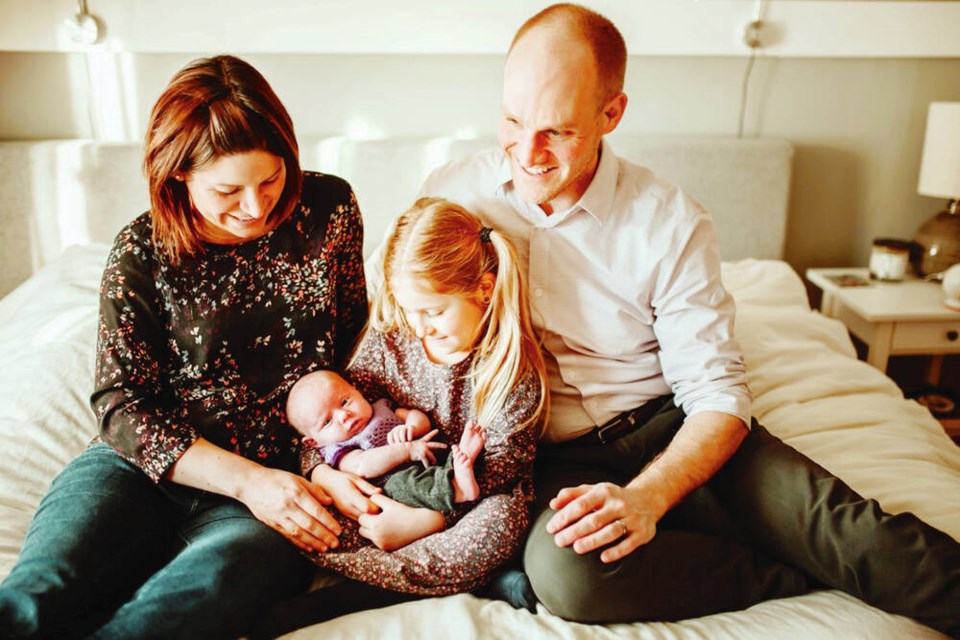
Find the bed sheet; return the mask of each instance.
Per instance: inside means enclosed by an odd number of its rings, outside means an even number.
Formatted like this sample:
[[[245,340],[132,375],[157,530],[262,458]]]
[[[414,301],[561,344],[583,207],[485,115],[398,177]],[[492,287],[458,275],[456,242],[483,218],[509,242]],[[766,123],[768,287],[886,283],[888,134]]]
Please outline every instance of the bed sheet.
[[[723,265],[723,278],[738,303],[737,333],[746,357],[757,417],[773,432],[894,512],[910,510],[960,540],[960,452],[925,409],[904,398],[891,379],[857,359],[843,325],[809,310],[802,282],[785,262],[765,260],[746,260]],[[98,283],[107,248],[102,245],[74,247],[0,301],[0,439],[3,461],[0,476],[0,579],[8,573],[35,508],[53,476],[86,445],[96,428],[86,399],[92,386]],[[679,622],[597,626],[566,623],[541,609],[536,615],[469,595],[430,599],[344,617],[287,634],[285,640],[411,638],[603,638],[673,640],[714,639],[825,638],[923,639],[943,636],[906,618],[883,613],[837,591],[825,591],[763,603],[746,610]]]

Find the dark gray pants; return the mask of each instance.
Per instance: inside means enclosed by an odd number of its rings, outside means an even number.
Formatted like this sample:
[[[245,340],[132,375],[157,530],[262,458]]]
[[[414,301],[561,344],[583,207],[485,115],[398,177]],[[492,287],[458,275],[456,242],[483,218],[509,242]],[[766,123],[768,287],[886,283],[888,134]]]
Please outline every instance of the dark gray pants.
[[[412,463],[390,475],[384,485],[384,492],[393,499],[408,506],[431,509],[442,512],[450,512],[454,506],[455,494],[452,483],[453,475],[453,467],[452,456],[447,456],[446,460],[440,460],[435,464],[424,467],[419,463]]]
[[[653,540],[618,562],[603,564],[598,551],[583,555],[556,546],[544,527],[553,513],[547,503],[561,488],[604,481],[625,484],[670,442],[686,416],[669,401],[645,425],[607,445],[575,442],[540,446],[535,474],[537,499],[534,523],[524,554],[524,568],[540,601],[553,613],[567,619],[585,622],[616,622],[683,619],[743,608],[763,600],[800,594],[815,586],[838,588],[884,610],[911,617],[956,637],[960,637],[960,543],[909,514],[893,516],[883,513],[877,501],[865,499],[821,467],[767,432],[756,420],[741,447],[715,477],[680,503],[663,519]]]

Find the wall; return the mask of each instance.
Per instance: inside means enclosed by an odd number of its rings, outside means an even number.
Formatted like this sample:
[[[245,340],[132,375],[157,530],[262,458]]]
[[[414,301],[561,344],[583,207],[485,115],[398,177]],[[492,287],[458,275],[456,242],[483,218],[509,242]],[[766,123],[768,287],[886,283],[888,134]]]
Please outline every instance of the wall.
[[[649,15],[627,12],[631,3],[589,2],[621,23],[633,55],[628,66],[627,92],[631,99],[622,131],[670,135],[736,135],[747,49],[740,40],[742,25],[763,11],[772,45],[762,50],[751,72],[744,135],[784,137],[797,145],[785,258],[800,272],[808,266],[866,264],[872,237],[907,237],[943,203],[915,193],[928,102],[936,100],[960,101],[960,51],[942,35],[952,2],[773,2],[705,0],[695,2],[643,0],[641,9],[658,8]],[[95,137],[103,139],[140,139],[149,106],[171,74],[193,56],[225,50],[241,53],[265,73],[289,108],[301,133],[379,136],[450,135],[491,135],[495,132],[502,53],[516,24],[544,3],[495,0],[489,13],[478,13],[478,4],[413,2],[401,24],[392,3],[367,1],[380,11],[359,16],[333,0],[308,5],[341,12],[342,29],[335,20],[319,21],[314,14],[286,22],[289,38],[256,38],[248,25],[269,18],[230,13],[227,30],[204,25],[216,15],[211,2],[167,3],[165,13],[143,14],[159,4],[89,0],[90,9],[103,15],[113,39],[89,49],[78,47],[46,27],[73,13],[76,4],[61,0],[1,1],[0,47],[0,139]],[[445,29],[415,29],[411,16],[431,25],[471,23],[470,38],[444,38]],[[307,5],[291,0],[274,0],[290,10]],[[905,4],[921,12],[904,22]],[[383,22],[361,32],[361,19]],[[248,0],[238,0],[233,6],[252,9]]]

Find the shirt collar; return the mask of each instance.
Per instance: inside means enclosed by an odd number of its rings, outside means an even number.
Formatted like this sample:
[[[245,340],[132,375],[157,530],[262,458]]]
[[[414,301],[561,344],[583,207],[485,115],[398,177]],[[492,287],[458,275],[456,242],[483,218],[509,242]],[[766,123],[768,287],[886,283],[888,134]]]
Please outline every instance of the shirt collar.
[[[600,160],[594,177],[587,189],[573,209],[581,208],[602,224],[610,212],[614,198],[618,174],[618,164],[616,156],[606,139],[602,139],[601,144]]]
[[[501,152],[495,188],[495,192],[497,196],[502,197],[506,194],[508,185],[512,185],[512,176],[509,158],[506,153]]]
[[[571,211],[584,210],[602,224],[604,219],[609,212],[613,202],[618,172],[618,165],[617,158],[605,137],[601,142],[600,160],[594,178],[580,199],[573,207]],[[512,175],[509,159],[504,152],[501,157],[495,188],[496,195],[504,198],[508,190],[512,186]]]

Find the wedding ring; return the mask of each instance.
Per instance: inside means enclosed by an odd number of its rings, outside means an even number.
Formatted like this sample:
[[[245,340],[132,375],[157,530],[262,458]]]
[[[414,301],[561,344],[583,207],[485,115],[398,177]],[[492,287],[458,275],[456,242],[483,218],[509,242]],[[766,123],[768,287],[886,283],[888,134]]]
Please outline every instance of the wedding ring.
[[[626,526],[622,520],[619,519],[614,522],[621,528],[621,533],[619,537],[623,537],[627,536],[628,532],[628,530]]]

